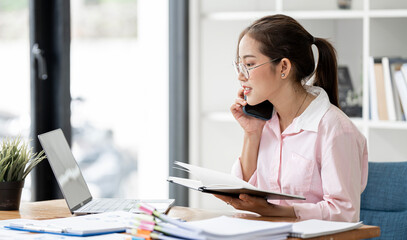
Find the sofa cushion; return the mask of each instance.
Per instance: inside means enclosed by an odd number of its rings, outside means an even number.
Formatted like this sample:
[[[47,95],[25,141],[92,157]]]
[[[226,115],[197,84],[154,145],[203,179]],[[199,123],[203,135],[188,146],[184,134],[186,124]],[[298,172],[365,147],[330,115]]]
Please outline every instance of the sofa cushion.
[[[369,162],[368,182],[366,188],[362,194],[361,199],[361,209],[384,211],[403,211],[407,210],[407,162]]]

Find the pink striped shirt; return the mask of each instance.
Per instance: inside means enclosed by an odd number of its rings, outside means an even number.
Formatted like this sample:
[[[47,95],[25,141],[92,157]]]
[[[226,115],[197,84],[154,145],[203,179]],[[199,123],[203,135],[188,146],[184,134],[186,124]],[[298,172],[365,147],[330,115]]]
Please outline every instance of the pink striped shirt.
[[[307,200],[269,200],[269,203],[293,206],[298,219],[317,219],[354,222],[359,220],[361,194],[366,186],[368,170],[368,157],[366,139],[343,112],[329,102],[329,98],[324,90],[318,87],[309,87],[307,91],[317,96],[300,116],[294,119],[292,123],[281,134],[278,115],[274,111],[272,119],[265,124],[262,134],[257,162],[257,169],[248,182],[261,189],[284,193],[304,196]],[[232,173],[242,179],[240,159],[233,164]]]

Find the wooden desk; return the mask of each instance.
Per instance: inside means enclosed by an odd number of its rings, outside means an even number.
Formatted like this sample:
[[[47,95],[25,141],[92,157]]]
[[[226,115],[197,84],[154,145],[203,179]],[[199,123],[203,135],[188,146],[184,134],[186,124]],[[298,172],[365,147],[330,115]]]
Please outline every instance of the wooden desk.
[[[52,219],[72,216],[64,200],[53,200],[49,201],[22,203],[19,211],[0,211],[0,220],[21,218],[42,220],[45,219]],[[267,217],[260,217],[259,215],[252,213],[238,213],[234,211],[216,211],[197,209],[182,207],[172,207],[169,213],[169,216],[179,218],[187,221],[200,220],[219,216],[223,215],[248,219],[271,221],[278,222],[293,222],[297,220],[290,218]],[[376,226],[363,225],[361,228],[354,230],[336,234],[313,238],[313,240],[333,240],[346,239],[346,240],[371,238],[380,236],[380,228]],[[291,240],[300,239],[298,238],[287,238]]]

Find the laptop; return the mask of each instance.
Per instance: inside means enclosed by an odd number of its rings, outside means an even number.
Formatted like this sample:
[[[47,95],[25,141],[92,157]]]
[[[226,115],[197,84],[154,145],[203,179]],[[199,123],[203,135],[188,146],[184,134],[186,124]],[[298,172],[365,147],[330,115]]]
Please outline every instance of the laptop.
[[[146,200],[111,198],[93,198],[89,190],[88,186],[74,157],[66,139],[61,129],[57,129],[37,136],[45,152],[51,167],[69,208],[72,213],[78,215],[116,211],[124,211],[136,213],[140,212],[137,208],[137,203],[141,202],[149,204],[155,207],[160,213],[166,213],[173,204],[175,199]]]

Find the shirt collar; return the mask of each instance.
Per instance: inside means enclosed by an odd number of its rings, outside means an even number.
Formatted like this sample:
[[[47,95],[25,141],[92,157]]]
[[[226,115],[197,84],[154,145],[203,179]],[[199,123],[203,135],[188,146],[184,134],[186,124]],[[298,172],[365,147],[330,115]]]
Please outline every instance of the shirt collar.
[[[301,115],[294,119],[293,124],[294,129],[293,130],[294,132],[298,132],[301,130],[306,130],[311,131],[318,132],[318,127],[321,120],[325,113],[327,112],[331,105],[329,98],[325,90],[320,87],[312,86],[306,87],[307,92],[315,96],[315,98]]]

